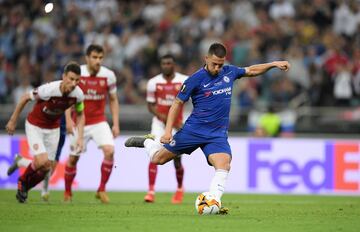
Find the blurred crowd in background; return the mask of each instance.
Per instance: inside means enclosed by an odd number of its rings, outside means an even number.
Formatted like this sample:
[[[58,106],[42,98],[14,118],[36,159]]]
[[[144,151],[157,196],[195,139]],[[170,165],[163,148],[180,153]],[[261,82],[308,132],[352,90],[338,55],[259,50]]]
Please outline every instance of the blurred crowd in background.
[[[301,105],[318,106],[342,106],[347,107],[359,105],[360,87],[360,0],[256,0],[252,1],[238,0],[152,0],[144,1],[98,0],[62,0],[54,1],[54,10],[47,15],[44,11],[45,0],[0,0],[0,103],[15,103],[24,92],[43,83],[61,78],[62,68],[68,61],[73,60],[84,63],[84,49],[91,43],[103,45],[106,51],[104,65],[116,71],[119,99],[121,104],[141,104],[145,102],[145,89],[147,80],[160,72],[158,57],[169,53],[177,57],[178,71],[190,75],[202,66],[204,57],[210,44],[216,41],[222,41],[228,48],[227,61],[235,65],[244,66],[277,60],[288,60],[292,66],[290,72],[284,73],[274,70],[261,77],[245,79],[237,82],[233,92],[234,104],[244,110],[261,105],[275,105],[285,107],[296,107]]]

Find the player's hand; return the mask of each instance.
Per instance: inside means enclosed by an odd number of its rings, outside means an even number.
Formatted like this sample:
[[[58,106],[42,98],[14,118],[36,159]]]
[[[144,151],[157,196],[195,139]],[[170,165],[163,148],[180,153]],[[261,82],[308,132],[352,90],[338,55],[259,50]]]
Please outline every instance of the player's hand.
[[[73,120],[72,119],[70,120],[66,120],[66,133],[69,134],[74,134],[74,132],[75,124]]]
[[[290,68],[291,67],[289,62],[287,61],[276,61],[272,63],[278,68],[283,71],[288,71]]]
[[[13,135],[15,131],[16,125],[16,123],[11,120],[9,120],[5,128],[6,128],[6,130],[9,135]]]
[[[172,134],[170,133],[166,133],[161,137],[160,141],[161,143],[166,144],[170,143],[170,142],[172,139]]]
[[[120,135],[120,131],[119,126],[112,126],[112,131],[114,139],[115,138]]]

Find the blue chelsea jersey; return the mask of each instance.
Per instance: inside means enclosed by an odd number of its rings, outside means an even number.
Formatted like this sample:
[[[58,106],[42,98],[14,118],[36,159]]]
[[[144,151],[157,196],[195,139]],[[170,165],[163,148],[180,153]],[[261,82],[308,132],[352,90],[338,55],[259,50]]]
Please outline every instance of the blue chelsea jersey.
[[[193,105],[193,110],[190,116],[186,121],[182,129],[193,133],[208,137],[227,137],[229,124],[229,116],[231,104],[232,90],[234,81],[245,75],[246,69],[231,65],[224,65],[218,75],[213,76],[203,67],[187,79],[184,83],[181,90],[176,97],[185,102],[191,97]]]

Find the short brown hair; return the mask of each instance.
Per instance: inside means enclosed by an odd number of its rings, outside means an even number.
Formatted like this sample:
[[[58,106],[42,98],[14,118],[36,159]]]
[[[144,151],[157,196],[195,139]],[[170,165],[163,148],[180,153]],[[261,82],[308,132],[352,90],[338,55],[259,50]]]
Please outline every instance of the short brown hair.
[[[104,53],[104,49],[101,45],[95,44],[91,44],[87,47],[86,51],[86,55],[89,56],[94,50],[97,53]]]
[[[73,61],[71,61],[65,66],[64,71],[64,73],[67,74],[68,72],[72,72],[78,75],[82,74],[81,73],[81,69],[80,66],[77,62]]]
[[[219,43],[214,43],[209,47],[208,54],[209,55],[214,55],[220,58],[222,58],[226,56],[227,50],[226,52],[226,48],[223,44]]]

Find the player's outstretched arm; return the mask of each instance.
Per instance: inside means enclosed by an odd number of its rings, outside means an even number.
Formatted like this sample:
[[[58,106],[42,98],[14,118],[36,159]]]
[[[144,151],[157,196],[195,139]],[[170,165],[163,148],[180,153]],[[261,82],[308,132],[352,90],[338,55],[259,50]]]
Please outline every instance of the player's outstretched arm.
[[[120,132],[119,121],[119,110],[120,112],[118,98],[116,93],[111,93],[109,99],[110,109],[112,116],[113,123],[112,128],[112,132],[114,137],[115,137],[119,136]]]
[[[6,125],[6,130],[9,135],[13,135],[15,131],[17,121],[22,111],[25,106],[31,99],[31,98],[29,93],[25,93],[21,98],[10,118],[7,124]]]
[[[165,134],[161,137],[160,142],[164,143],[168,143],[171,141],[172,137],[172,130],[175,122],[182,107],[184,103],[184,102],[177,98],[176,98],[173,103],[168,113],[167,122],[166,120]]]
[[[245,68],[246,71],[245,76],[250,77],[257,76],[262,74],[273,68],[278,68],[283,71],[288,71],[290,67],[290,65],[288,61],[275,61],[273,62],[253,65]]]

